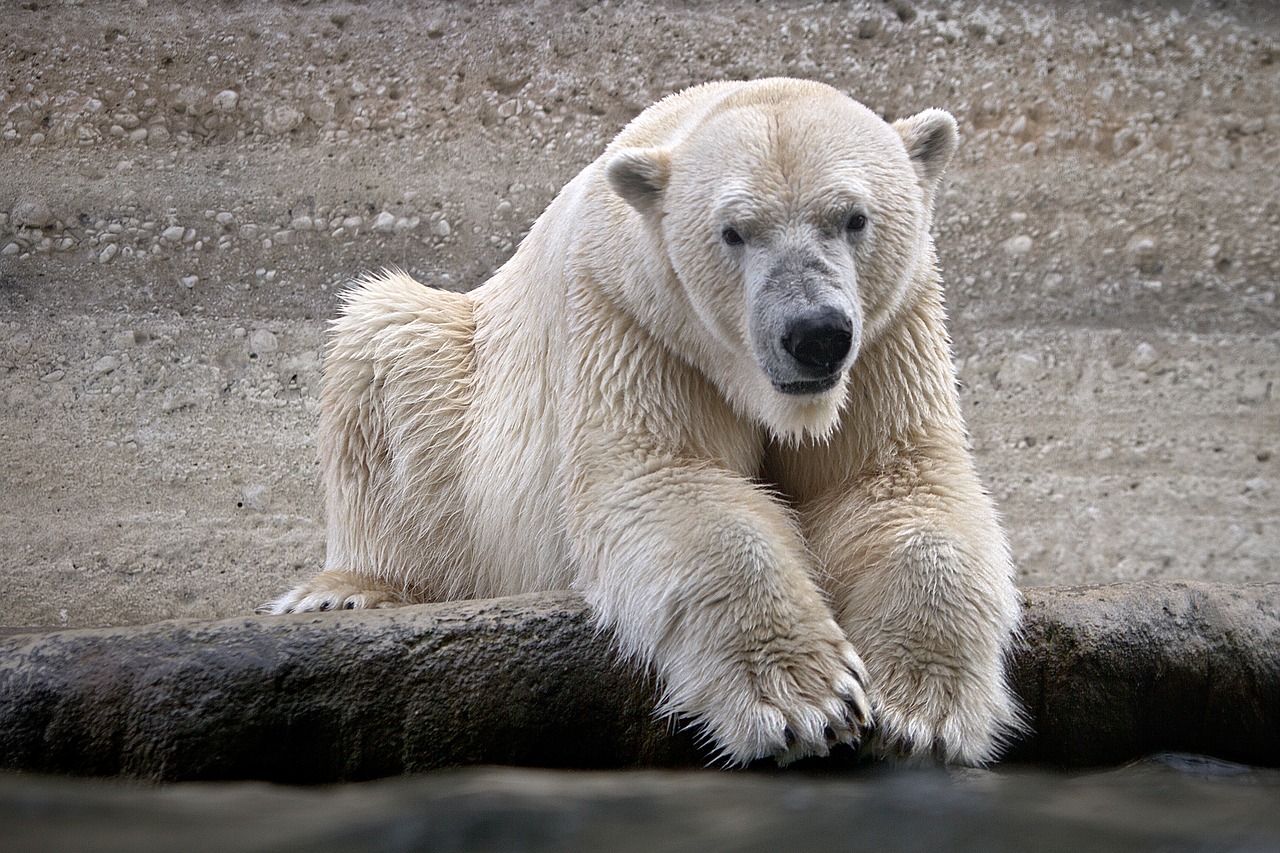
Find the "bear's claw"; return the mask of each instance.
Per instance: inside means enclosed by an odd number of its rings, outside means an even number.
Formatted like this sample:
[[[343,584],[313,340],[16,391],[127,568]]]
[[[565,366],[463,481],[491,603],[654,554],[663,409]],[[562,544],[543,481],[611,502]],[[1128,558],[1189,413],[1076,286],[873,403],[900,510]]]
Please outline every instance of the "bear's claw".
[[[811,756],[827,756],[836,745],[845,744],[857,750],[861,744],[864,732],[872,720],[869,700],[863,685],[866,672],[860,659],[850,649],[843,656],[846,669],[833,680],[834,695],[825,700],[813,701],[816,706],[781,709],[787,722],[783,729],[781,742],[775,749],[773,755],[779,765],[784,766],[796,760]]]

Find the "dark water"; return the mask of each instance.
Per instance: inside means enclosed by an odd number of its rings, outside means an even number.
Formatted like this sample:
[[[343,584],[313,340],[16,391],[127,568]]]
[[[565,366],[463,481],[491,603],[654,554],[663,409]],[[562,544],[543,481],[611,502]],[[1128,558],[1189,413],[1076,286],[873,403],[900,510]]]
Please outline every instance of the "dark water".
[[[192,783],[159,787],[9,774],[0,776],[0,850],[11,851],[385,851],[667,851],[914,850],[1009,851],[1042,850],[1280,851],[1280,771],[1255,769],[1194,756],[1164,755],[1115,770],[1066,774],[1012,767],[991,771],[912,771],[873,769],[838,775],[702,771],[589,772],[475,768],[335,787],[297,788],[255,783]]]

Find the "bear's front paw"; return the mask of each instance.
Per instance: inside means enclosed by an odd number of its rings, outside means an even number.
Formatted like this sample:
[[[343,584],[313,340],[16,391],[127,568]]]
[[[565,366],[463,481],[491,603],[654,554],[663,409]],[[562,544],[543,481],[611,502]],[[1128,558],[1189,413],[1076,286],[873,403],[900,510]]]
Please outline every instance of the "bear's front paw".
[[[744,679],[731,676],[722,683],[709,685],[707,693],[716,700],[710,707],[694,710],[694,716],[702,723],[705,735],[718,746],[717,758],[730,765],[744,765],[758,758],[773,757],[780,766],[808,756],[826,756],[836,744],[859,745],[863,730],[872,723],[871,706],[866,689],[867,671],[858,655],[833,622],[820,632],[825,636],[802,635],[773,642],[747,656]]]
[[[874,757],[908,765],[941,763],[980,766],[995,759],[1007,738],[1025,727],[1020,712],[1001,678],[989,675],[985,677],[921,678],[886,678],[877,683],[873,696],[877,724],[869,742],[869,750]]]
[[[851,644],[841,640],[836,646],[832,655],[818,655],[828,660],[814,660],[812,670],[807,674],[808,685],[798,694],[793,693],[775,702],[786,721],[783,749],[774,748],[771,753],[780,767],[807,756],[827,756],[834,745],[846,744],[856,748],[862,740],[862,731],[872,724],[872,711],[866,688],[867,670]],[[793,666],[787,675],[799,681],[807,675]]]
[[[281,615],[291,613],[394,607],[405,603],[400,595],[374,581],[336,572],[324,572],[282,596],[257,608],[255,612],[262,614]]]

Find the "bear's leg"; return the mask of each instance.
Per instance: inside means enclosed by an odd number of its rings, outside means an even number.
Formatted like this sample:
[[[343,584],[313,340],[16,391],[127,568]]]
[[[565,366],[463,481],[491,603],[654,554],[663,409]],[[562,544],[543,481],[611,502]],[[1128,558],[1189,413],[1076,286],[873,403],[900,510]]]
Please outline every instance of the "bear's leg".
[[[337,571],[324,571],[282,596],[259,607],[256,612],[277,615],[293,613],[350,609],[381,608],[401,605],[407,603],[402,595],[390,587],[366,576]]]
[[[1021,612],[1007,547],[990,500],[982,490],[962,447],[917,447],[834,497],[802,512],[811,545],[830,575],[829,587],[841,624],[866,663],[876,727],[870,748],[881,757],[978,765],[994,760],[1005,737],[1021,729],[1021,716],[1006,682],[1006,660]]]
[[[630,477],[587,476],[591,485],[575,496],[569,522],[578,564],[587,568],[579,583],[602,624],[612,628],[625,653],[655,666],[665,694],[660,712],[676,714],[698,725],[729,765],[773,755],[781,764],[806,755],[825,755],[835,743],[856,743],[870,720],[863,664],[834,619],[809,573],[811,565],[795,524],[774,501],[748,481],[710,466],[684,466],[675,463],[646,465],[644,472]]]

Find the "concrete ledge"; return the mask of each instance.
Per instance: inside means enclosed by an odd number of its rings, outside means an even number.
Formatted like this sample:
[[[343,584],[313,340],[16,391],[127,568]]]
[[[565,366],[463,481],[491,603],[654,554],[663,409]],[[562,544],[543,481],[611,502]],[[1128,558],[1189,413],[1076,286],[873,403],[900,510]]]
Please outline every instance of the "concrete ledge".
[[[675,732],[652,716],[656,693],[651,681],[612,654],[608,638],[595,633],[581,599],[568,592],[377,611],[234,619],[216,622],[175,621],[134,628],[22,632],[0,637],[0,769],[170,780],[255,778],[284,782],[348,781],[480,763],[559,767],[669,767],[701,765],[705,759],[688,732]],[[1069,765],[1111,764],[1161,750],[1199,752],[1249,764],[1280,765],[1280,583],[1234,586],[1197,583],[1140,583],[1099,587],[1026,589],[1026,643],[1015,659],[1015,684],[1031,715],[1034,734],[1012,747],[1009,759]]]

